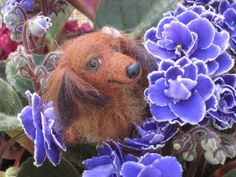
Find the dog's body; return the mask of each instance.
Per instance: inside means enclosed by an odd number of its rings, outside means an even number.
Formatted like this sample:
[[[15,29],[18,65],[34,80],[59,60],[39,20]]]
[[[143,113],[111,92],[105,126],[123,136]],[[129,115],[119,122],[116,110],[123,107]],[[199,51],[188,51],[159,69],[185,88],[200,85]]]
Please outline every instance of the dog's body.
[[[143,97],[143,92],[144,86],[142,80],[142,68],[139,63],[143,63],[136,60],[146,60],[135,53],[135,44],[118,33],[106,32],[101,31],[89,34],[67,41],[64,45],[63,49],[65,53],[55,70],[51,73],[48,81],[48,85],[44,97],[46,101],[53,100],[56,110],[65,129],[64,134],[66,141],[72,143],[80,142],[95,143],[110,139],[121,139],[126,136],[130,135],[134,123],[139,123],[143,117],[143,111],[145,104]]]

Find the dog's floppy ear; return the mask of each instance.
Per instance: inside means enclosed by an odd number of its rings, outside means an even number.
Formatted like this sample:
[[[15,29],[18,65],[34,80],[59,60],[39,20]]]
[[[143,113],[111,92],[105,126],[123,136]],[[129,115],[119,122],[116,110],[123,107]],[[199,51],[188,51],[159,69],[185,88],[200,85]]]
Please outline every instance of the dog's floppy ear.
[[[78,110],[78,105],[84,105],[84,107],[93,107],[91,106],[100,107],[104,106],[108,102],[109,98],[108,96],[102,94],[92,86],[90,85],[74,73],[71,69],[67,67],[58,68],[52,72],[48,81],[48,87],[46,91],[46,98],[49,102],[51,97],[55,104],[56,110],[59,115],[61,121],[64,126],[69,126],[72,120],[75,116],[79,117],[80,110]]]

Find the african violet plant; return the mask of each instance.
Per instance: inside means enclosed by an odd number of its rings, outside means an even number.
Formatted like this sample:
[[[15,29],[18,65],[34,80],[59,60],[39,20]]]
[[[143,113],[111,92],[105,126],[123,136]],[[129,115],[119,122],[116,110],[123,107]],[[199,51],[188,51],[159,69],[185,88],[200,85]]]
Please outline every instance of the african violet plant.
[[[2,164],[12,152],[9,147],[13,145],[16,141],[21,145],[13,159],[15,160],[14,168],[8,165],[6,172],[1,164],[1,176],[7,177],[11,175],[19,177],[32,176],[39,176],[98,177],[122,176],[127,177],[205,177],[236,176],[235,170],[229,171],[236,167],[236,145],[235,134],[236,112],[236,76],[234,67],[236,52],[236,3],[232,0],[184,0],[180,2],[174,1],[151,0],[147,1],[123,0],[114,3],[108,0],[95,1],[53,0],[6,0],[2,5],[1,13],[3,24],[0,33],[1,60],[7,60],[1,62],[0,73],[0,94],[1,106],[0,121],[1,141],[6,140],[5,144],[0,146],[0,156]],[[142,39],[147,52],[155,58],[157,69],[148,74],[148,85],[144,92],[144,97],[149,105],[150,116],[143,122],[136,126],[136,136],[127,137],[121,142],[111,140],[97,146],[97,154],[93,145],[78,145],[73,147],[65,144],[61,135],[62,129],[56,115],[52,102],[44,103],[41,96],[48,73],[54,68],[61,53],[52,51],[57,45],[56,41],[64,40],[69,36],[66,31],[70,31],[75,35],[91,31],[90,23],[93,23],[95,28],[100,28],[106,24],[128,32],[130,37]],[[91,21],[80,28],[74,20],[68,20],[72,15],[73,7],[85,14]],[[123,14],[128,10],[134,17]],[[109,13],[103,16],[107,9],[111,9]],[[96,8],[100,2],[100,7],[96,13]],[[24,153],[25,148],[31,155]]]

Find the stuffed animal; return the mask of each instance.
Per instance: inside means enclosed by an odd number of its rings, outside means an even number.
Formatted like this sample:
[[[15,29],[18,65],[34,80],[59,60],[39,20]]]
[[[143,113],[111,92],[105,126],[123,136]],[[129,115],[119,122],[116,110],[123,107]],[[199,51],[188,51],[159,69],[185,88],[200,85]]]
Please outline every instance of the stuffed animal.
[[[55,108],[64,130],[64,137],[67,142],[72,143],[98,143],[104,140],[114,139],[121,140],[126,136],[130,135],[133,129],[135,123],[139,123],[144,117],[144,113],[145,103],[143,93],[145,86],[147,72],[153,66],[144,48],[140,46],[134,41],[130,40],[116,29],[105,27],[100,31],[84,35],[66,42],[62,47],[64,54],[60,59],[58,66],[51,72],[47,83],[47,87],[44,94],[44,99],[47,101],[53,100]]]

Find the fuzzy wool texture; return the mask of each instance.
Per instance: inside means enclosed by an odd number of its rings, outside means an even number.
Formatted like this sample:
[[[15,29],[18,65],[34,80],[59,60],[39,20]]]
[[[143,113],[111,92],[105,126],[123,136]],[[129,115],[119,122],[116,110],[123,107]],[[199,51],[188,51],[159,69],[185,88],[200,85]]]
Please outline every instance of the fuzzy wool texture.
[[[100,31],[97,31],[65,42],[61,49],[65,54],[60,60],[58,66],[50,73],[47,85],[44,95],[44,100],[47,101],[53,100],[56,111],[64,128],[64,137],[66,142],[73,144],[78,143],[99,143],[105,140],[114,139],[121,140],[126,136],[130,136],[135,125],[145,118],[144,108],[146,104],[143,97],[143,91],[145,87],[147,70],[148,66],[143,66],[149,63],[149,56],[143,53],[139,53],[136,42],[128,39],[125,35],[117,36]],[[141,71],[137,77],[133,78],[128,77],[126,71],[127,67],[136,63],[141,63]],[[100,66],[95,70],[88,69],[88,62],[94,58],[101,60]]]

